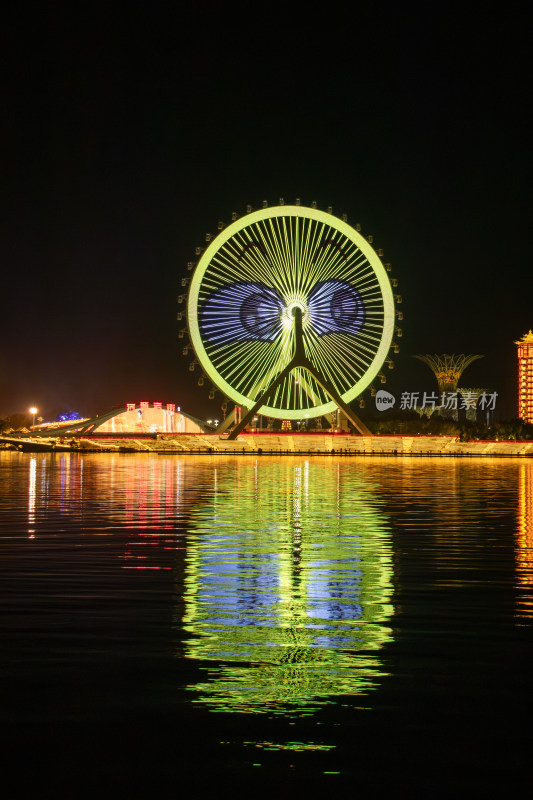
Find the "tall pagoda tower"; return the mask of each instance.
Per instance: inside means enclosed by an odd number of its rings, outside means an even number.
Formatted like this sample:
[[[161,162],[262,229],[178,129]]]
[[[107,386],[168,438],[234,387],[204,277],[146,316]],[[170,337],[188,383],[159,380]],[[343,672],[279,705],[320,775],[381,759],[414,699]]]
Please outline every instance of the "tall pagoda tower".
[[[518,346],[518,417],[528,422],[533,424],[533,333],[530,329],[520,340],[514,343]]]

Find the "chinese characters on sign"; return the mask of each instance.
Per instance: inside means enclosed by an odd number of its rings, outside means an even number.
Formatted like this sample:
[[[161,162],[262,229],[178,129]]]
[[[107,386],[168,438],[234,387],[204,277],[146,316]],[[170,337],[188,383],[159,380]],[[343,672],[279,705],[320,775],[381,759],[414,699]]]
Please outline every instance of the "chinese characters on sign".
[[[130,402],[126,403],[126,411],[135,411],[138,405],[141,411],[145,411],[149,409],[150,403],[146,401],[142,401],[138,403]],[[172,413],[176,412],[180,413],[180,407],[173,403],[166,403],[165,406],[167,412]],[[159,410],[163,410],[163,403],[160,401],[154,401],[152,404],[153,409]]]

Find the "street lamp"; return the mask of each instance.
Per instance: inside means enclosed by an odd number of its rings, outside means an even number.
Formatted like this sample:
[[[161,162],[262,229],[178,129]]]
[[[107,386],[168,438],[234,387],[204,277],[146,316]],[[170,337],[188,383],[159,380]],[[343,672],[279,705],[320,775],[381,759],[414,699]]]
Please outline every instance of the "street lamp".
[[[29,413],[32,414],[32,428],[34,427],[35,423],[35,415],[37,414],[38,410],[36,407],[32,407],[29,409]]]

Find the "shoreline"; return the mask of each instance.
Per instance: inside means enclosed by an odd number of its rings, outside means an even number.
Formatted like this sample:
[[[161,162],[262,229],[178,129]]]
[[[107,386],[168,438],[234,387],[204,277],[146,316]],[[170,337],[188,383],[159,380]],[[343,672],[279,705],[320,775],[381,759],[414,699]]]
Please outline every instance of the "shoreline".
[[[236,441],[229,441],[226,434],[160,434],[156,436],[138,437],[134,435],[122,436],[70,437],[58,438],[0,436],[0,446],[7,451],[38,452],[84,452],[147,453],[167,455],[242,455],[377,456],[393,457],[408,456],[441,457],[445,456],[490,458],[495,457],[533,457],[533,441],[506,441],[488,440],[461,442],[457,436],[399,435],[379,435],[365,436],[348,434],[251,433],[240,435]]]

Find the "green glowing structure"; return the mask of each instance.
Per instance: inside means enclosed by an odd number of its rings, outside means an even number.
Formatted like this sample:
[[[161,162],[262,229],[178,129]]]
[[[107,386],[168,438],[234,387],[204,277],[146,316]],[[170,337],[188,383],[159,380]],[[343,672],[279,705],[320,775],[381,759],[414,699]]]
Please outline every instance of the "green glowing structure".
[[[224,466],[217,479],[213,500],[194,515],[187,544],[185,612],[182,624],[190,636],[185,655],[200,662],[206,678],[190,687],[199,702],[216,711],[307,713],[342,696],[371,692],[385,673],[377,653],[392,638],[390,628],[393,567],[391,533],[373,486],[359,474],[338,465],[263,459],[259,464],[244,459]]]
[[[380,371],[391,346],[395,323],[394,298],[386,270],[372,245],[348,223],[316,208],[283,205],[252,212],[225,227],[203,252],[192,276],[187,305],[187,316],[190,339],[197,361],[208,380],[242,410],[241,430],[255,414],[289,420],[323,416],[340,407],[359,431],[367,432],[348,405],[365,390]]]
[[[467,355],[463,354],[457,355],[431,355],[427,354],[425,355],[416,355],[413,357],[427,364],[434,373],[437,380],[440,394],[445,393],[453,393],[457,392],[458,381],[466,368],[474,361],[484,357],[481,355]]]
[[[457,391],[460,394],[466,410],[466,419],[469,421],[476,422],[477,418],[477,403],[482,394],[488,391],[486,388],[480,388],[478,387],[474,388],[458,387]]]

